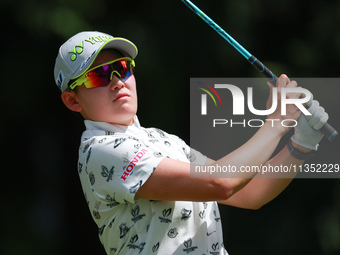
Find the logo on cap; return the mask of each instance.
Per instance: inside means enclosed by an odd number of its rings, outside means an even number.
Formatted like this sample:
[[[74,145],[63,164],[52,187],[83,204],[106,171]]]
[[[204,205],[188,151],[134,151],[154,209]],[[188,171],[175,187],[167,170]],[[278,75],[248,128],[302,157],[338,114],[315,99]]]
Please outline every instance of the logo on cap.
[[[65,76],[64,76],[62,71],[60,70],[59,74],[57,78],[57,85],[61,91],[62,88],[62,84],[65,78]]]
[[[80,43],[73,48],[69,53],[72,53],[71,58],[70,56],[71,61],[75,61],[77,58],[77,54],[81,54],[83,51],[83,42]]]
[[[110,36],[98,35],[99,36],[95,36],[88,38],[90,39],[85,39],[85,42],[87,42],[93,45],[97,43],[103,43],[115,37]],[[70,58],[71,61],[75,61],[77,59],[77,55],[81,55],[79,54],[83,53],[84,45],[84,41],[82,41],[73,48],[69,53],[71,53],[72,54]]]

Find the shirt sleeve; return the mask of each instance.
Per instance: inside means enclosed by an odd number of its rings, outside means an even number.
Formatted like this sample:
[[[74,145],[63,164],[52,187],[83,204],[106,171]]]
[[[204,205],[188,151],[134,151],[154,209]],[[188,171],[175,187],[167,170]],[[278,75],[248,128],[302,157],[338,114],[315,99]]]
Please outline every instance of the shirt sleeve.
[[[92,176],[92,181],[90,184],[93,192],[100,198],[104,199],[108,197],[113,198],[116,202],[123,203],[129,202],[134,204],[135,200],[135,195],[139,189],[148,179],[164,156],[160,153],[144,145],[134,138],[133,137],[123,136],[118,137],[112,136],[112,137],[103,139],[95,138],[87,149],[91,151],[90,156],[86,159],[87,163],[86,165],[89,176]]]
[[[192,148],[188,145],[180,138],[178,136],[172,135],[171,134],[172,139],[177,141],[178,145],[179,143],[182,148],[183,152],[185,153],[187,158],[191,164],[200,165],[204,165],[206,161],[207,157],[200,152]]]

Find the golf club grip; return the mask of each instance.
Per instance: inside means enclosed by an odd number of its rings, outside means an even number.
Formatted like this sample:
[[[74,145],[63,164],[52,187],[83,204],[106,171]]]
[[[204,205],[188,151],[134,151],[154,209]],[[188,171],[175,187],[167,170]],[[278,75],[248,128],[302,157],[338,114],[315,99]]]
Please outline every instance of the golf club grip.
[[[277,76],[270,70],[261,62],[253,55],[247,61],[251,63],[251,64],[267,78],[268,78],[271,83],[275,86],[276,86]]]
[[[275,74],[273,74],[271,70],[270,70],[263,64],[254,56],[252,55],[248,60],[251,64],[267,78],[271,81],[274,86],[276,85],[277,77]],[[326,137],[329,141],[333,141],[337,135],[338,133],[332,126],[327,123],[326,122],[324,126],[320,128],[320,130]]]
[[[320,130],[326,137],[329,141],[333,141],[338,134],[338,133],[332,126],[327,123],[326,122],[324,126],[320,128]]]

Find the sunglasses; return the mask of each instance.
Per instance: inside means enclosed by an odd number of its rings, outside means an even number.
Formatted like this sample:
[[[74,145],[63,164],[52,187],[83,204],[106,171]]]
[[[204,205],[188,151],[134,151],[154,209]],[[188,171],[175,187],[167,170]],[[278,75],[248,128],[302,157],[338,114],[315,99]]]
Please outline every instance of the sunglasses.
[[[95,67],[89,70],[84,74],[74,81],[71,81],[69,87],[70,89],[74,89],[77,86],[84,84],[86,88],[90,88],[103,87],[109,85],[114,75],[115,75],[123,82],[127,80],[134,72],[135,63],[133,59],[125,57],[121,58],[103,64]]]

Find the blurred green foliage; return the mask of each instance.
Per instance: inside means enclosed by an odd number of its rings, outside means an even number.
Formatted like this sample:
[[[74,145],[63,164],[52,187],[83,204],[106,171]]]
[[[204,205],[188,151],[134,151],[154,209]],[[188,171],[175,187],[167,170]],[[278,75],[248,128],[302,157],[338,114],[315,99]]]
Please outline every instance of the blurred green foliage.
[[[53,73],[54,62],[59,46],[75,33],[85,30],[96,30],[128,38],[137,44],[139,51],[136,75],[139,97],[139,117],[143,126],[156,126],[181,137],[189,143],[189,77],[260,77],[259,73],[214,31],[178,0],[144,1],[87,0],[77,1],[66,0],[32,1],[16,0],[1,0],[2,48],[1,60],[3,89],[1,93],[1,130],[3,173],[1,192],[4,197],[2,201],[1,228],[2,243],[0,253],[5,255],[30,254],[39,255],[50,254],[104,254],[82,192],[76,170],[78,145],[83,126],[61,103],[60,94],[54,82]],[[340,1],[302,0],[264,0],[238,1],[194,0],[196,4],[246,48],[277,74],[285,73],[293,77],[339,77],[340,35]],[[231,255],[254,254],[282,254],[334,255],[340,253],[340,180],[303,180],[297,179],[279,197],[258,211],[248,211],[235,208],[221,207],[226,247]],[[312,91],[330,114],[332,125],[340,129],[339,110],[339,88],[328,89],[326,85]],[[339,138],[331,144],[323,140],[314,161],[339,162]],[[231,137],[227,150],[240,142],[240,137]]]

